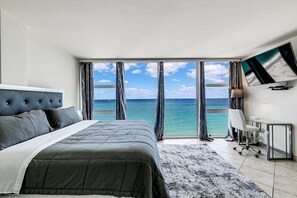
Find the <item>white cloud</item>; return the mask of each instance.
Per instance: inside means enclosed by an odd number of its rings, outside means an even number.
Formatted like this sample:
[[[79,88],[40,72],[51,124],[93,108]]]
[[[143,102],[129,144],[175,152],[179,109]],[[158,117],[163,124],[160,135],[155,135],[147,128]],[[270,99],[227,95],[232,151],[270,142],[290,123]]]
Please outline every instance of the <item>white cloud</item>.
[[[156,78],[157,76],[157,64],[155,63],[151,63],[147,64],[145,71],[152,77]]]
[[[113,62],[112,67],[110,71],[111,72],[114,74],[116,74],[116,64],[114,63]]]
[[[127,71],[131,69],[132,68],[137,66],[137,63],[124,63],[125,71]]]
[[[137,63],[124,63],[124,70],[127,71],[131,69],[132,68],[137,66]],[[116,63],[113,63],[112,65],[112,69],[111,67],[110,72],[114,73],[115,75],[116,73]]]
[[[174,78],[171,80],[174,82],[180,82],[182,80]]]
[[[221,83],[226,82],[226,78],[227,80],[229,76],[229,69],[225,65],[219,64],[206,64],[205,67],[205,80],[207,80],[211,81],[215,83]],[[196,78],[196,69],[189,69],[187,73],[186,73],[188,77],[195,78]]]
[[[157,94],[157,90],[155,89],[147,89],[131,88],[126,88],[126,97],[129,99],[136,99],[134,98],[138,99],[141,98],[139,99],[146,98],[156,98]]]
[[[164,63],[164,76],[169,76],[169,75],[177,73],[180,69],[185,68],[187,64],[186,62],[181,62],[177,63]]]
[[[185,62],[180,62],[178,63],[164,63],[164,76],[169,76],[178,72],[180,69],[185,68],[187,63]],[[156,78],[157,76],[157,64],[155,63],[148,63],[146,67],[146,72],[152,77]]]
[[[196,92],[196,88],[193,86],[180,85],[178,90],[181,91],[192,92]]]
[[[129,83],[126,79],[125,82],[125,84],[128,84]]]
[[[189,70],[186,74],[187,76],[192,78],[196,78],[196,69],[189,69]]]
[[[188,85],[181,85],[175,89],[166,89],[165,92],[165,98],[169,98],[167,99],[174,98],[196,98],[196,88],[194,86]]]
[[[226,82],[222,79],[216,78],[218,79],[208,79],[214,82],[215,83],[222,83]]]
[[[100,83],[110,83],[111,81],[106,79],[102,79],[102,80],[97,81]]]
[[[94,63],[93,68],[94,66],[94,70],[100,72],[100,73],[105,72],[109,72],[110,70],[109,63]]]
[[[143,71],[140,69],[136,69],[131,72],[133,74],[139,74]]]
[[[206,65],[205,66],[205,79],[208,80],[209,80],[215,83],[222,83],[226,81],[227,80],[223,78],[226,78],[228,76],[229,70],[225,65],[219,64],[208,64]]]
[[[227,79],[229,78],[229,71],[228,74],[224,75],[223,77]]]

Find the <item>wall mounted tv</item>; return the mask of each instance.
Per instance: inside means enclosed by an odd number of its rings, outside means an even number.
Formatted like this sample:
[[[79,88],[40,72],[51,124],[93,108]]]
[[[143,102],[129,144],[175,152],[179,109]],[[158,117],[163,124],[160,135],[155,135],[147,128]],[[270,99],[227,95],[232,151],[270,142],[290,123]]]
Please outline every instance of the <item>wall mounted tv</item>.
[[[244,60],[242,63],[243,70],[246,77],[247,82],[249,86],[253,86],[263,84],[267,84],[271,83],[289,81],[297,79],[297,66],[295,56],[292,48],[291,43],[288,43],[283,45],[248,59]]]

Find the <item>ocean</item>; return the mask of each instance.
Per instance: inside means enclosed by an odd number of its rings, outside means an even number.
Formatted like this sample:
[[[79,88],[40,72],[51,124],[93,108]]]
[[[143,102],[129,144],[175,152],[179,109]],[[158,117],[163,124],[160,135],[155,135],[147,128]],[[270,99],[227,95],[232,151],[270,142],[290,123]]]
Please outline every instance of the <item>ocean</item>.
[[[165,129],[164,136],[197,136],[196,111],[196,99],[165,99]],[[154,127],[155,116],[156,106],[156,99],[126,99],[127,111],[127,120],[145,120],[150,122],[152,127]],[[214,136],[224,136],[227,134],[228,126],[227,127],[228,119],[228,112],[224,113],[207,113],[207,123],[208,131],[209,135]],[[94,100],[94,110],[115,110],[115,100]],[[228,108],[228,99],[226,98],[206,99],[206,108]],[[94,115],[94,119],[99,120],[114,120],[116,115]]]

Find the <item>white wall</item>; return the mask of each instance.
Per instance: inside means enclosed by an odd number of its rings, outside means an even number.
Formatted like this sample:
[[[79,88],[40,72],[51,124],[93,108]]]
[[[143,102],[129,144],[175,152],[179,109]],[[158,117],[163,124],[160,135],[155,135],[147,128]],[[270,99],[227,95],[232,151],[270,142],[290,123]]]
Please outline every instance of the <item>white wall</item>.
[[[31,34],[28,34],[27,47],[27,75],[28,85],[32,86],[49,88],[60,89],[64,90],[64,105],[67,106],[73,105],[78,108],[79,73],[78,60],[63,50],[44,41]]]
[[[26,85],[31,86],[58,89],[64,90],[64,106],[73,106],[79,107],[79,102],[78,92],[79,88],[78,84],[79,80],[78,60],[65,51],[42,38],[32,33],[32,31],[18,19],[6,11],[1,8],[1,56],[0,79],[2,84]]]
[[[26,41],[27,35],[26,26],[18,19],[9,13],[2,9],[1,12],[1,83],[7,84],[26,85],[27,83],[26,60],[26,51],[27,53],[26,45]]]
[[[246,116],[253,116],[282,121],[292,123],[293,125],[293,152],[296,159],[297,153],[297,136],[295,133],[297,132],[296,127],[297,129],[297,80],[289,82],[289,86],[294,86],[291,89],[282,91],[273,91],[267,88],[272,85],[265,85],[250,87],[248,87],[246,82],[244,79],[245,107],[245,112]],[[297,56],[297,36],[290,39],[281,43],[275,45],[269,46],[261,51],[259,53],[277,46],[290,41],[292,44],[296,58]],[[277,137],[276,142],[277,146],[282,147],[282,141],[281,137]],[[276,133],[280,132],[281,129],[277,129]],[[280,85],[276,83],[275,85]],[[245,77],[242,78],[245,79]]]

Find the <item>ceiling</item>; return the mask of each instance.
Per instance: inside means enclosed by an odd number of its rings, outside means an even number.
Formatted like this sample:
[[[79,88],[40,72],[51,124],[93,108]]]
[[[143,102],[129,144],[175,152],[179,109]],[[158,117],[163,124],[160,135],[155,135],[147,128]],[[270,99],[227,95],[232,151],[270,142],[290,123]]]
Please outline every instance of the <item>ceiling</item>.
[[[272,43],[297,35],[297,0],[291,0],[170,0],[21,0],[0,0],[0,7],[14,15],[28,25],[28,29],[64,49],[76,57],[85,59],[94,58],[227,58],[238,58],[245,57]]]

